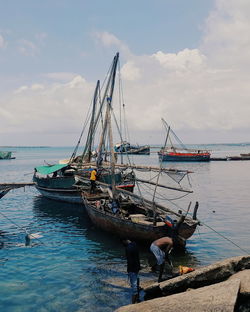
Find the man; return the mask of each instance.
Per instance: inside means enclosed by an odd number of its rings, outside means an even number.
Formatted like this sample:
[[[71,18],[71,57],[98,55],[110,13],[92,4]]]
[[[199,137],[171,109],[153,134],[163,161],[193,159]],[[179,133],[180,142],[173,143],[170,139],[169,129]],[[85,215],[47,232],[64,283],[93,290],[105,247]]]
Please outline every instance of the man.
[[[157,261],[157,265],[161,266],[160,267],[160,270],[158,279],[158,283],[162,281],[162,277],[165,265],[165,261],[166,259],[171,266],[172,266],[172,264],[168,257],[168,255],[173,247],[173,242],[172,238],[168,237],[163,237],[156,240],[151,244],[150,249],[150,250],[154,255]]]
[[[125,248],[127,263],[127,270],[131,288],[132,290],[132,304],[140,302],[139,297],[139,280],[138,275],[140,268],[140,262],[138,249],[136,243],[131,241],[128,239],[121,239],[121,241]]]
[[[97,172],[94,168],[91,172],[90,180],[91,184],[90,193],[94,193],[96,186],[96,182],[97,176],[96,178]]]

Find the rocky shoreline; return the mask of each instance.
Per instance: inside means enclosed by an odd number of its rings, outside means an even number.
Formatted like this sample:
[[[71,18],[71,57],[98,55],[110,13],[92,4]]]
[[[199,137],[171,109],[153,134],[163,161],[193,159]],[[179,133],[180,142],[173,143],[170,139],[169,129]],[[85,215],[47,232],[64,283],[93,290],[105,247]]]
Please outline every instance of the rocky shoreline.
[[[208,266],[199,268],[193,272],[164,281],[160,283],[155,283],[144,288],[144,301],[140,303],[131,305],[124,306],[116,310],[116,312],[129,312],[150,311],[187,312],[217,312],[221,311],[230,312],[245,312],[250,311],[250,256],[241,256],[227,259]]]

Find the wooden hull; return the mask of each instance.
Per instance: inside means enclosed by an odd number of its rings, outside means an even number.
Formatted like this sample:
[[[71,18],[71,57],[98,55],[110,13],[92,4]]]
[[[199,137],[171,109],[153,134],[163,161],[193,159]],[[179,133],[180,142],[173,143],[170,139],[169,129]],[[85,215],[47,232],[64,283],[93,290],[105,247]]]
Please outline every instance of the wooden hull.
[[[82,204],[82,199],[80,193],[77,188],[71,189],[52,189],[41,187],[40,188],[37,184],[36,186],[36,189],[45,197],[53,200],[71,203]]]
[[[165,161],[195,161],[193,162],[197,161],[201,162],[202,161],[210,161],[210,153],[164,153],[160,152],[158,153],[160,160]]]
[[[33,177],[33,181],[36,183],[35,186],[38,191],[45,197],[53,200],[65,202],[78,204],[82,204],[83,200],[82,201],[81,193],[77,187],[73,186],[76,180],[72,177],[54,178],[43,178]],[[134,184],[126,184],[118,186],[125,189],[125,190],[133,192]],[[86,190],[90,190],[90,186],[86,185]]]
[[[145,223],[138,220],[131,220],[112,213],[104,211],[96,207],[95,203],[90,203],[85,200],[85,207],[90,218],[93,223],[99,228],[103,230],[111,233],[118,237],[125,237],[146,243],[150,243],[155,240],[161,237],[167,236],[171,236],[172,228],[163,222],[157,222],[155,227],[152,222]],[[184,222],[179,229],[179,234],[183,239],[180,243],[180,247],[184,247],[187,239],[191,237],[197,227],[197,223],[195,223],[190,226]]]

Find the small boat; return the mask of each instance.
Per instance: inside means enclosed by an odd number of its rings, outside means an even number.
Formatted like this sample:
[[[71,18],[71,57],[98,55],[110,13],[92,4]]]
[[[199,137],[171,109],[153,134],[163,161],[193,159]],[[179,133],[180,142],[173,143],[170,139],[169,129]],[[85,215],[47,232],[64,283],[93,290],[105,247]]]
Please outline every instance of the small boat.
[[[128,142],[125,141],[120,143],[115,144],[114,149],[116,153],[123,154],[132,154],[137,155],[135,154],[146,155],[150,155],[150,146],[148,145],[138,146],[140,145],[132,145]]]
[[[55,200],[60,201],[78,204],[82,204],[81,192],[80,192],[79,188],[81,185],[81,189],[90,190],[90,181],[89,179],[91,170],[96,167],[93,163],[93,167],[87,167],[80,170],[71,165],[67,164],[57,164],[50,166],[39,166],[35,168],[33,179],[36,188],[44,197]],[[133,177],[127,173],[124,174],[122,171],[118,170],[115,178],[116,182],[120,187],[132,192],[134,187]],[[99,181],[105,183],[110,183],[111,178],[108,171],[103,171],[99,176]]]
[[[12,157],[12,152],[10,151],[0,151],[0,160],[7,159],[15,159],[15,157]]]
[[[243,158],[241,159],[248,160],[250,159],[250,153],[242,153],[239,155]]]
[[[198,162],[205,161],[210,161],[210,155],[211,155],[208,151],[204,150],[192,150],[188,149],[184,150],[180,150],[175,148],[176,149],[161,149],[158,153],[160,160],[165,161],[200,161]]]
[[[168,125],[164,119],[162,118],[163,123],[165,127],[167,130],[167,135],[165,147],[160,149],[159,153],[158,151],[159,159],[162,161],[172,161],[177,162],[181,161],[196,162],[205,162],[210,161],[210,157],[211,155],[210,151],[206,150],[198,149],[190,149],[185,146],[180,140],[170,127]],[[178,143],[179,147],[173,144],[173,140],[171,138],[171,134],[172,134]],[[170,145],[168,147],[167,144],[168,139],[170,141]]]

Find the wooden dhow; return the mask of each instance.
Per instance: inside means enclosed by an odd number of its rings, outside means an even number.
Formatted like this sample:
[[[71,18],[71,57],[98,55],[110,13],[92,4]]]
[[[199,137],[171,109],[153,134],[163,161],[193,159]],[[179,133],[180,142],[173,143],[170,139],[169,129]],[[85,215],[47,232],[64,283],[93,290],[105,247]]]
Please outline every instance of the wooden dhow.
[[[136,185],[139,186],[139,182],[152,184],[154,185],[153,200],[146,199],[142,194],[138,186],[138,194],[129,192],[118,187],[115,180],[115,158],[111,117],[113,113],[112,96],[107,96],[106,101],[106,110],[103,128],[97,153],[97,165],[102,166],[103,155],[109,146],[108,154],[110,158],[109,162],[112,182],[106,186],[97,181],[98,186],[94,193],[82,189],[81,193],[84,205],[90,218],[95,225],[103,230],[107,231],[118,237],[125,237],[146,242],[151,242],[156,239],[165,236],[170,236],[175,238],[175,242],[180,246],[185,246],[186,240],[192,236],[198,224],[196,218],[196,214],[198,207],[198,203],[195,207],[193,217],[190,218],[187,214],[183,215],[180,211],[177,213],[172,210],[161,205],[156,202],[156,189],[160,187],[163,188],[169,188],[160,183],[160,175],[164,172],[178,175],[179,182],[189,173],[184,170],[178,170],[174,173],[169,171],[159,169],[156,182],[149,181],[135,178]],[[169,186],[170,189],[187,193],[193,192],[182,188]],[[113,81],[109,92],[111,92],[115,82],[115,75],[113,75]],[[189,213],[191,202],[188,209]]]

